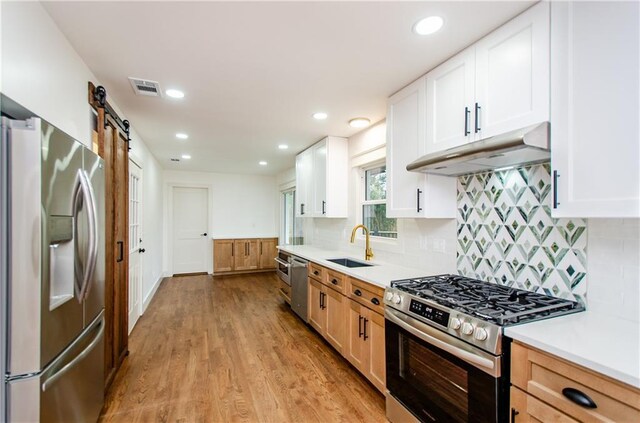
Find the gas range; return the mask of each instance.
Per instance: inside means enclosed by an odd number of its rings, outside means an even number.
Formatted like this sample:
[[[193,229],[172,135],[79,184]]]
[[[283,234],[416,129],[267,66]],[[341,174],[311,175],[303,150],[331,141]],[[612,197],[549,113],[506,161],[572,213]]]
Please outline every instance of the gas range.
[[[583,311],[585,306],[577,302],[495,284],[456,275],[449,274],[393,281],[386,291],[384,300],[386,305],[462,340],[495,355],[502,354],[502,327]]]

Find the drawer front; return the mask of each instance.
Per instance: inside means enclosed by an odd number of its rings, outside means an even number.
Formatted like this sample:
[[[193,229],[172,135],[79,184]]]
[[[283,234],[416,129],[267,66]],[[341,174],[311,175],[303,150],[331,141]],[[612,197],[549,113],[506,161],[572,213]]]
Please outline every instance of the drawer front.
[[[350,298],[356,301],[370,309],[380,314],[384,315],[384,308],[383,301],[384,289],[356,279],[350,279]]]
[[[321,282],[324,281],[326,270],[326,269],[312,262],[309,262],[308,267],[308,276],[317,280]]]
[[[516,387],[511,387],[510,391],[511,413],[511,423],[544,423],[548,422],[561,423],[576,423],[576,420],[546,404]]]
[[[512,383],[533,396],[572,417],[582,421],[605,422],[611,421],[620,422],[640,422],[640,390],[624,385],[606,377],[543,352],[529,348],[518,343],[512,343]],[[571,400],[562,392],[568,388],[576,390],[590,398],[598,408],[590,408],[582,406]]]
[[[348,277],[341,273],[326,269],[324,283],[331,288],[341,293],[345,293],[346,284]]]
[[[284,299],[286,303],[290,304],[291,293],[291,289],[290,285],[287,284],[281,280],[279,282],[279,292],[280,294]]]

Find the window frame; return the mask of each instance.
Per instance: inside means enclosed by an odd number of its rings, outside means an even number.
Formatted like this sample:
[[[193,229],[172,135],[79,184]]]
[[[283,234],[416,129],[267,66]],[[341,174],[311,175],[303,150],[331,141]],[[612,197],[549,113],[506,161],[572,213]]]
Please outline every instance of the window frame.
[[[357,203],[357,224],[364,224],[364,205],[374,205],[383,204],[387,207],[387,198],[380,200],[366,200],[367,188],[366,172],[381,167],[385,167],[385,174],[387,171],[386,159],[382,159],[361,165],[358,170],[359,174],[358,194]],[[396,237],[386,237],[369,234],[372,241],[390,244],[397,244],[400,237],[400,232],[398,229],[399,220],[396,218],[387,218],[396,220]],[[361,230],[358,230],[356,239],[363,240],[366,239]]]

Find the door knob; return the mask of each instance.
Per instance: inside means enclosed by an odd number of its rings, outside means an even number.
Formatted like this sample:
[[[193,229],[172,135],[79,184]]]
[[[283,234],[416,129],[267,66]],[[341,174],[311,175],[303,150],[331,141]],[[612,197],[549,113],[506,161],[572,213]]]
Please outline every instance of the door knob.
[[[201,236],[207,236],[207,235],[206,231],[205,233],[201,234]]]
[[[142,248],[139,248],[139,253],[143,253],[146,252],[146,249]]]

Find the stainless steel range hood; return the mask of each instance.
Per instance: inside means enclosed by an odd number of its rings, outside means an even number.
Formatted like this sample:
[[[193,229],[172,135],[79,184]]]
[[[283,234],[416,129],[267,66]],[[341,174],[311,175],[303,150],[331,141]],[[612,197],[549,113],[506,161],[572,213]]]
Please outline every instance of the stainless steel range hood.
[[[470,143],[443,151],[426,155],[406,166],[407,171],[411,171],[450,176],[456,176],[529,163],[542,162],[550,160],[549,143],[549,122],[544,122],[514,131]]]

